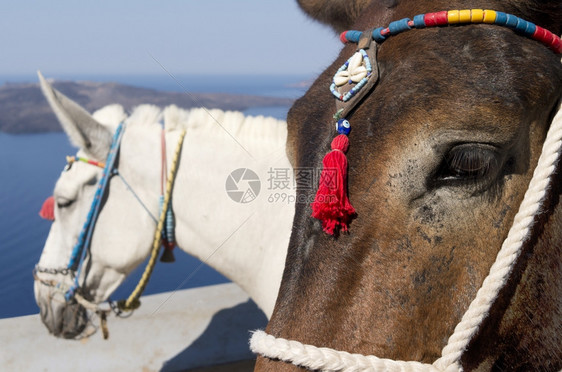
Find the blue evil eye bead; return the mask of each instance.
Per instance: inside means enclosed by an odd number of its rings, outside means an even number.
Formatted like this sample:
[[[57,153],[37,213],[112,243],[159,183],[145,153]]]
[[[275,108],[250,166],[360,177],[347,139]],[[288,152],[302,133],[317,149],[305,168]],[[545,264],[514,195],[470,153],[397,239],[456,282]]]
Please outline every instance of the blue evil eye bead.
[[[337,121],[336,125],[336,129],[339,134],[349,135],[351,128],[349,121],[345,119],[341,119]]]

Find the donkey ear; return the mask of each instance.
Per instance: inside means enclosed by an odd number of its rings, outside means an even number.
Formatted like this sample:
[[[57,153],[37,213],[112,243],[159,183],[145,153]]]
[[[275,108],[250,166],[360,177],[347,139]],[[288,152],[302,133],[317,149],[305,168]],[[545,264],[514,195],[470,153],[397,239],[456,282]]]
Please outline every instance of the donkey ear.
[[[315,20],[330,26],[338,33],[351,28],[363,10],[373,2],[373,0],[297,0],[302,10]]]
[[[112,135],[108,129],[97,121],[82,107],[55,89],[47,82],[38,70],[38,75],[42,91],[69,138],[72,144],[80,148],[93,158],[99,160],[104,160],[108,154],[112,139]]]

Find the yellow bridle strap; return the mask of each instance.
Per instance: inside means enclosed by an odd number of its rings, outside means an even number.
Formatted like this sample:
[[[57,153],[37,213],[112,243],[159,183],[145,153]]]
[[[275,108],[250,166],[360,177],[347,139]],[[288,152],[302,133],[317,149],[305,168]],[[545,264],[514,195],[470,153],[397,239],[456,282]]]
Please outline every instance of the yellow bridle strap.
[[[129,311],[136,309],[140,306],[140,298],[148,282],[154,268],[159,249],[161,245],[162,233],[166,218],[166,214],[170,204],[171,195],[174,181],[185,134],[185,129],[180,135],[173,159],[171,165],[166,187],[164,201],[154,236],[150,258],[139,282],[136,287],[127,299],[118,301],[118,306],[120,310]]]

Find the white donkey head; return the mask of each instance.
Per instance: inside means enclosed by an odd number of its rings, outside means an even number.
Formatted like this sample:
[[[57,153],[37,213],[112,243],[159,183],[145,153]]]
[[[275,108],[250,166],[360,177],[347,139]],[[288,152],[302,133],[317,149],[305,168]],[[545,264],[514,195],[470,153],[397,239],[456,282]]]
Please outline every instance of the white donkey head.
[[[97,303],[104,301],[119,285],[124,279],[149,253],[155,226],[152,216],[157,216],[160,187],[160,136],[161,126],[157,123],[160,110],[149,105],[140,111],[143,117],[126,117],[122,107],[117,105],[109,106],[91,115],[77,104],[54,89],[40,76],[42,90],[72,143],[79,148],[77,156],[100,162],[105,162],[112,142],[112,134],[120,122],[136,123],[127,127],[116,162],[117,171],[124,177],[110,177],[108,187],[101,202],[101,208],[82,269],[78,278],[80,295],[89,301]],[[102,171],[101,167],[76,160],[68,164],[58,180],[54,190],[54,221],[36,270],[35,295],[43,321],[53,335],[72,339],[81,334],[87,323],[87,311],[73,300],[65,300],[65,293],[73,283],[75,273],[67,269],[71,253],[86,220]],[[128,188],[123,179],[134,185],[134,195]]]

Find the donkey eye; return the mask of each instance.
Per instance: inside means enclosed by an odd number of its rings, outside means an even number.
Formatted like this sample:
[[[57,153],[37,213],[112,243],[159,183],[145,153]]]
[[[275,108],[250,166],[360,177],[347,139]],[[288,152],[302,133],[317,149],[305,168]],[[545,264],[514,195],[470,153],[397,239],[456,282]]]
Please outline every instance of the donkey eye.
[[[61,208],[65,208],[70,206],[74,201],[75,200],[65,198],[61,196],[57,197],[55,199],[57,203],[57,207]]]
[[[463,144],[453,147],[445,156],[445,158],[440,168],[438,178],[444,181],[466,181],[470,180],[475,181],[491,177],[493,173],[497,171],[499,163],[499,155],[495,147],[483,144]]]

